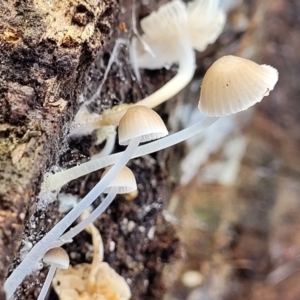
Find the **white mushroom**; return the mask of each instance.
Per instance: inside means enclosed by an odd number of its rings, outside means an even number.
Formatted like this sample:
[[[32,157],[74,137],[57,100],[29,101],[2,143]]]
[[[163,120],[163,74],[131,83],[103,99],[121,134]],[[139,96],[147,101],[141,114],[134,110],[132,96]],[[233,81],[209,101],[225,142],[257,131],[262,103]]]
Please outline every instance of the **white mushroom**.
[[[111,203],[117,194],[121,194],[133,192],[133,191],[137,190],[137,186],[134,174],[128,167],[124,167],[112,181],[106,187],[103,192],[108,194],[101,204],[88,216],[78,224],[60,237],[59,241],[54,243],[52,246],[60,246],[65,243],[73,239],[73,237],[82,231],[95,221],[107,208]],[[103,178],[109,171],[112,168],[110,167],[104,171],[101,178]]]
[[[257,103],[261,101],[263,97],[267,96],[274,87],[278,80],[278,71],[273,67],[266,65],[259,65],[252,61],[240,57],[232,56],[224,56],[216,61],[207,71],[203,79],[199,104],[199,110],[208,116],[217,117],[233,114],[247,109]]]
[[[37,258],[42,257],[49,247],[79,216],[104,190],[125,165],[130,158],[141,156],[164,149],[187,139],[200,132],[218,120],[218,117],[206,117],[197,123],[176,133],[156,141],[137,147],[143,136],[133,137],[125,151],[85,163],[62,172],[57,173],[44,182],[43,188],[47,190],[52,188],[56,189],[68,182],[79,177],[107,166],[115,164],[90,193],[58,223],[33,247],[29,253],[21,263],[7,279],[4,288],[9,298],[23,279],[34,266]],[[276,71],[272,71],[274,75],[270,85],[269,75],[265,82],[272,90],[277,80]],[[258,73],[250,71],[251,75],[256,79],[258,83],[262,80],[262,76]],[[240,70],[241,74],[253,68],[248,64],[241,64],[245,68]],[[259,102],[262,98],[268,94],[267,89],[259,98],[254,94],[255,102]],[[246,90],[254,87],[245,85],[244,88]],[[233,92],[232,97],[235,103],[235,93]],[[240,68],[236,67],[232,71],[236,72]],[[271,70],[271,67],[266,66],[265,69]],[[158,134],[165,130],[161,129]],[[137,129],[140,124],[136,124]],[[205,82],[203,82],[202,88],[205,89],[203,86]],[[200,107],[202,110],[202,103]],[[242,107],[242,110],[246,108]]]
[[[85,229],[92,235],[93,249],[93,259],[91,264],[85,263],[79,264],[69,268],[66,270],[59,270],[56,274],[53,280],[53,286],[60,299],[61,300],[88,300],[92,299],[105,300],[129,300],[131,296],[131,291],[125,279],[121,276],[105,262],[103,262],[104,251],[102,238],[97,228],[92,223]]]
[[[69,266],[69,257],[67,253],[63,248],[59,247],[51,249],[44,255],[43,262],[51,266],[49,270],[41,291],[39,295],[38,300],[42,300],[45,299],[48,290],[51,284],[53,278],[55,274],[57,268],[62,269],[67,269]]]

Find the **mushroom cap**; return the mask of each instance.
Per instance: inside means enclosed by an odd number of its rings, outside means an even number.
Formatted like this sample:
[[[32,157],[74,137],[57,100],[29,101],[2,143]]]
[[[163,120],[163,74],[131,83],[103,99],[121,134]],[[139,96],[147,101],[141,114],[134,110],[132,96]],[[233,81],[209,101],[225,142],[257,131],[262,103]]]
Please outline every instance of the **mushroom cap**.
[[[213,43],[218,38],[224,27],[226,19],[226,14],[220,7],[219,0],[195,0],[190,2],[186,5],[182,0],[173,0],[162,5],[158,10],[153,12],[141,20],[141,27],[143,31],[142,40],[133,38],[131,46],[131,61],[137,61],[139,68],[156,69],[163,67],[168,67],[174,63],[179,63],[184,55],[182,51],[182,45],[189,45],[198,51],[203,51],[207,48],[208,44]]]
[[[186,7],[185,3],[180,0],[174,0],[167,3],[161,6],[157,11],[153,11],[150,15],[142,19],[140,24],[143,31],[150,39],[155,40],[166,41],[166,39],[173,40],[181,35],[187,35],[186,29],[187,23],[187,18]]]
[[[125,166],[113,180],[107,187],[104,191],[104,193],[109,193],[111,189],[117,187],[118,189],[118,193],[120,194],[129,193],[134,191],[137,190],[137,186],[134,174],[133,173],[129,168]],[[101,178],[109,171],[111,167],[107,167],[103,173]]]
[[[223,30],[225,23],[226,19],[226,15],[223,9],[221,9],[219,4],[219,0],[195,0],[187,3],[188,25],[188,30],[190,35],[193,48],[199,51],[204,51],[210,43],[214,43],[219,36]]]
[[[198,107],[201,112],[210,117],[220,117],[220,116],[233,114],[247,109],[257,103],[261,101],[263,97],[268,95],[275,85],[278,80],[278,71],[273,67],[266,65],[259,65],[256,63],[246,59],[234,56],[225,56],[215,61],[207,71],[203,79],[199,103]]]
[[[119,145],[128,145],[131,139],[141,137],[141,142],[145,142],[161,138],[168,135],[168,131],[164,123],[158,114],[153,110],[145,106],[136,105],[128,109],[122,118],[120,119],[118,132],[119,134]]]
[[[141,27],[144,33],[142,36],[142,41],[133,37],[132,44],[132,48],[135,50],[131,52],[131,55],[136,55],[136,58],[132,56],[131,60],[137,59],[138,64],[140,68],[154,69],[158,69],[163,67],[172,65],[174,63],[178,62],[180,57],[182,56],[180,44],[183,43],[183,38],[185,44],[189,42],[189,35],[186,5],[183,1],[177,0],[168,2],[161,6],[158,10],[153,12],[141,20]]]
[[[47,251],[43,258],[43,262],[50,265],[54,265],[58,268],[63,269],[67,269],[69,266],[69,257],[67,253],[64,249],[60,247],[55,247],[57,248],[53,248]]]

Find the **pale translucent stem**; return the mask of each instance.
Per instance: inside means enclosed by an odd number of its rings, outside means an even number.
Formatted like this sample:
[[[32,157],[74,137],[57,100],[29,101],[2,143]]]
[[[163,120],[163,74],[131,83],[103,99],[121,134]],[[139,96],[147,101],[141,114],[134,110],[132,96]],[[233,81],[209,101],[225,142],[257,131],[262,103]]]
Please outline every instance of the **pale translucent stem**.
[[[8,298],[11,297],[18,286],[22,281],[26,275],[31,274],[34,270],[38,259],[40,259],[50,248],[50,247],[76,219],[80,216],[83,211],[89,207],[92,203],[104,190],[128,162],[140,142],[140,137],[132,140],[126,149],[108,172],[94,188],[58,223],[35,245],[20,264],[7,279],[4,286]]]
[[[63,245],[65,243],[70,241],[78,234],[97,219],[108,207],[112,202],[116,196],[118,189],[117,187],[111,189],[109,193],[100,205],[87,217],[74,227],[69,230],[69,231],[62,235],[58,242],[54,242],[51,246],[51,248],[59,247]]]
[[[115,129],[114,127],[114,132],[110,132],[108,135],[104,148],[98,153],[92,156],[91,159],[98,159],[98,158],[110,155],[112,153],[115,146],[116,138],[117,134]]]
[[[180,58],[178,62],[179,66],[178,72],[172,79],[159,89],[155,92],[134,104],[135,105],[141,105],[146,106],[150,108],[154,108],[172,97],[181,91],[192,79],[194,75],[195,69],[195,53],[193,49],[190,45],[188,41],[182,41],[182,47],[176,51],[180,52]],[[108,112],[103,114],[101,118],[97,124],[98,126],[113,125],[118,125],[120,120],[125,113],[126,109],[118,112],[112,113]]]
[[[64,171],[59,172],[50,176],[44,183],[44,189],[58,189],[70,181],[78,178],[85,175],[113,164],[119,159],[122,154],[122,152],[103,157],[93,160],[87,162]],[[134,153],[132,158],[143,156],[172,146],[185,140],[195,135],[211,125],[219,119],[217,118],[205,117],[205,118],[193,125],[189,127],[178,132],[156,141],[138,147]]]
[[[48,291],[50,286],[51,286],[52,280],[55,274],[57,268],[56,266],[52,264],[48,272],[47,276],[40,293],[38,299],[36,300],[44,300],[46,298],[47,294]]]
[[[159,105],[165,101],[169,99],[181,91],[192,79],[194,75],[195,69],[195,53],[193,49],[187,43],[188,47],[182,47],[181,59],[179,62],[179,66],[178,73],[168,82],[162,87],[158,90],[135,104],[146,106],[150,108],[153,108]]]

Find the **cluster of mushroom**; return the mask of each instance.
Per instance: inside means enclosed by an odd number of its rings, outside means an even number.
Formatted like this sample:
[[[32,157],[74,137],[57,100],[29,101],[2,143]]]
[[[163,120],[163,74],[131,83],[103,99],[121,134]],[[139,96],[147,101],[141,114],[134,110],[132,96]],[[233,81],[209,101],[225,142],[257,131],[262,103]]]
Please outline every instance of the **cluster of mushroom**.
[[[199,104],[199,109],[208,116],[192,126],[167,137],[168,132],[163,122],[157,114],[149,108],[144,106],[136,106],[129,108],[121,119],[119,125],[119,144],[128,145],[126,151],[97,159],[55,174],[47,178],[42,187],[42,192],[51,192],[52,189],[56,190],[69,181],[104,167],[112,166],[94,188],[59,222],[38,242],[6,281],[5,288],[8,298],[10,297],[26,275],[33,271],[36,261],[43,256],[51,248],[69,241],[72,237],[72,229],[68,233],[63,234],[88,206],[102,193],[106,190],[109,185],[125,166],[129,159],[164,149],[182,141],[196,134],[212,124],[221,116],[245,110],[259,101],[273,89],[278,79],[278,71],[271,66],[260,65],[245,59],[233,56],[225,56],[216,61],[207,72],[203,80]],[[91,214],[91,218],[83,226],[89,225],[107,206],[113,199],[119,190],[111,186],[108,197]],[[154,139],[160,139],[141,146],[138,146],[140,142],[146,142]],[[76,234],[84,228],[82,227],[73,231]]]
[[[220,7],[219,0],[193,0],[187,4],[181,0],[173,0],[161,6],[160,8],[141,20],[141,27],[144,33],[141,37],[132,39],[130,53],[132,65],[136,68],[157,69],[170,66],[175,63],[179,66],[177,75],[169,81],[161,89],[132,105],[141,105],[153,108],[174,96],[186,86],[191,81],[196,67],[195,58],[195,50],[200,51],[204,51],[208,45],[215,42],[223,30],[226,18],[226,14]],[[103,115],[100,116],[94,113],[89,113],[84,103],[77,115],[71,127],[71,135],[83,135],[91,132],[104,126],[117,126],[120,120],[130,105],[122,104],[114,107],[110,110],[105,111]]]
[[[92,224],[96,219],[111,203],[117,194],[125,194],[133,192],[137,190],[137,186],[134,174],[129,168],[124,167],[108,185],[103,192],[108,194],[104,201],[92,213],[87,215],[81,222],[61,236],[58,242],[52,245],[53,248],[48,251],[43,258],[43,262],[51,265],[42,289],[39,296],[38,300],[43,300],[51,283],[57,267],[59,269],[54,280],[54,286],[61,300],[76,300],[80,295],[80,299],[119,300],[127,300],[130,296],[130,290],[125,280],[116,273],[108,264],[103,262],[103,243],[100,234],[94,225]],[[86,229],[92,236],[94,248],[93,264],[83,264],[73,267],[69,267],[69,258],[66,252],[60,246],[67,242],[72,240],[77,234]],[[107,168],[103,173],[102,178],[109,172],[110,168]]]
[[[96,227],[91,223],[86,229],[92,235],[93,249],[93,259],[91,264],[85,263],[79,264],[73,267],[72,266],[67,269],[59,269],[56,274],[53,280],[53,286],[60,300],[75,300],[79,299],[86,300],[96,299],[101,300],[129,300],[131,296],[130,289],[125,279],[114,271],[107,263],[103,262],[103,242],[100,234]]]

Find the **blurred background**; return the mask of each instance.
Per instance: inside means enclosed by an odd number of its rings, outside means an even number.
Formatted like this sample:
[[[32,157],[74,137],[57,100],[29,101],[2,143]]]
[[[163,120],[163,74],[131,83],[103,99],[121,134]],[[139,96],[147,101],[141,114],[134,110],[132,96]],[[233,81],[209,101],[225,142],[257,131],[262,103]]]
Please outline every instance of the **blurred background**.
[[[232,54],[251,59],[262,64],[270,64],[279,70],[279,81],[270,95],[252,109],[234,116],[224,117],[202,134],[188,141],[184,149],[179,147],[172,150],[170,164],[174,180],[181,183],[175,189],[165,214],[167,219],[177,226],[182,244],[180,260],[166,268],[165,276],[170,292],[165,296],[165,300],[185,299],[190,300],[248,299],[259,300],[300,299],[300,112],[300,0],[283,0],[271,1],[246,0],[244,1],[224,1],[223,5],[228,9],[228,21],[225,29],[217,43],[198,55],[198,65],[197,76],[187,89],[178,96],[178,102],[168,104],[168,111],[172,111],[169,122],[174,131],[192,124],[200,117],[197,108],[201,78],[213,61],[224,55]]]

